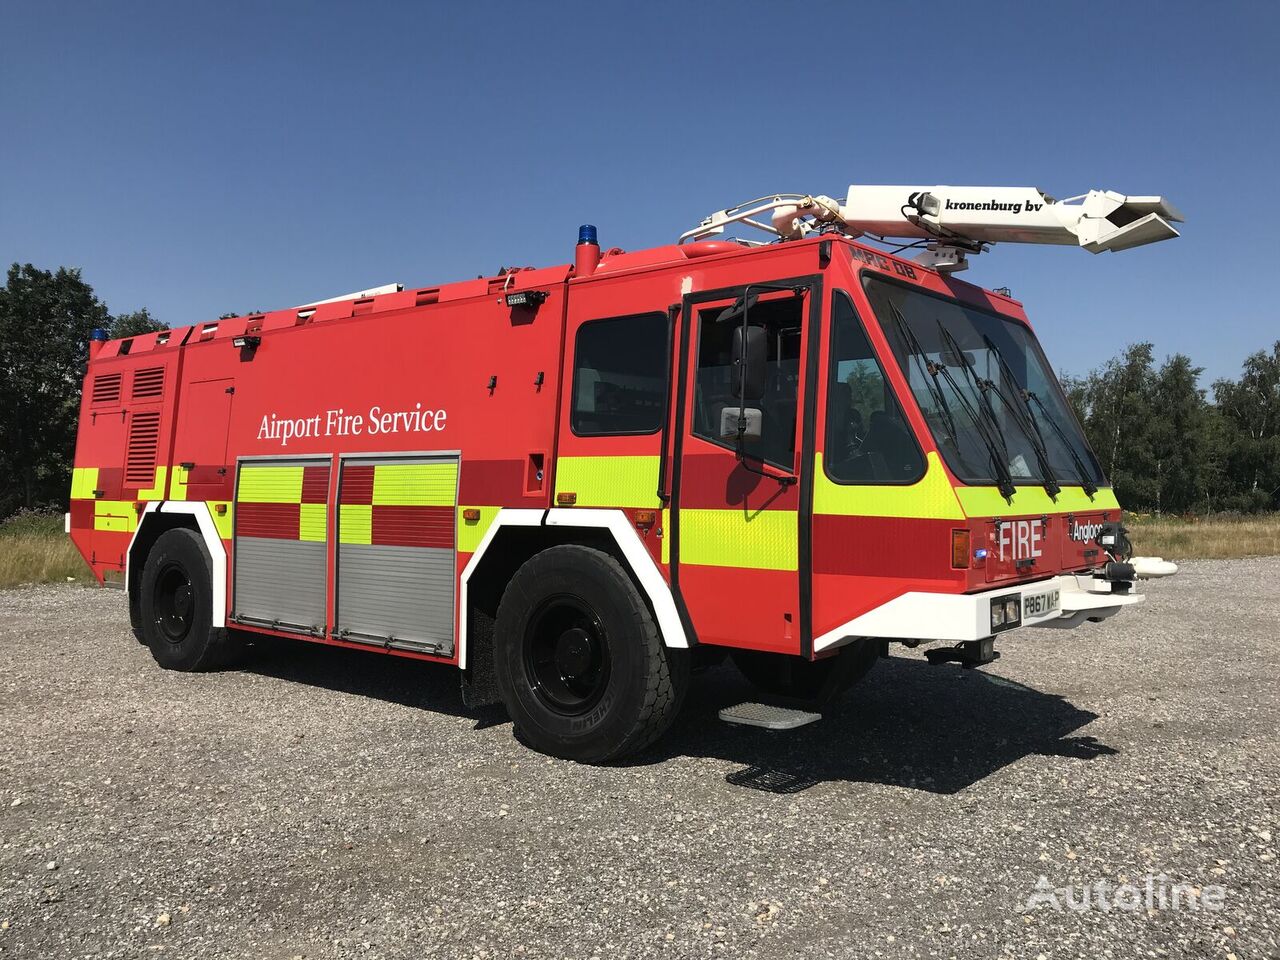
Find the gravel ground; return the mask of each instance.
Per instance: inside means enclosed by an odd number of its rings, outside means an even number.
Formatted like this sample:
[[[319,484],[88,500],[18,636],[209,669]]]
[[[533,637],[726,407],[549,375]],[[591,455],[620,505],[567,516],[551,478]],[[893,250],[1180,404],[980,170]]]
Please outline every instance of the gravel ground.
[[[1077,632],[1021,631],[1000,644],[1005,658],[980,672],[926,665],[917,650],[881,663],[836,716],[787,735],[726,726],[714,711],[749,694],[731,667],[700,673],[678,727],[653,751],[628,767],[591,768],[539,757],[517,744],[501,712],[477,719],[463,710],[451,669],[291,643],[259,651],[243,671],[193,676],[160,671],[128,632],[124,598],[116,592],[43,587],[0,593],[0,955],[19,957],[487,957],[754,956],[1277,957],[1280,931],[1276,833],[1280,828],[1280,624],[1280,558],[1188,564],[1176,579],[1151,585],[1146,607]],[[1064,909],[1028,903],[1042,875],[1053,889],[1101,881],[1139,884],[1158,874],[1208,893],[1225,887],[1223,909]]]

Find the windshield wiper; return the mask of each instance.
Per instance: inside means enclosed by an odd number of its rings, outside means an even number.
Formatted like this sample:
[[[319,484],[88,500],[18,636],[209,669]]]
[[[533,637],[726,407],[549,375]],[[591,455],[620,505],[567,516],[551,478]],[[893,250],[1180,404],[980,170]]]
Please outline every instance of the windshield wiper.
[[[1040,409],[1044,419],[1054,431],[1067,450],[1075,466],[1080,484],[1087,496],[1092,499],[1098,488],[1070,439],[1055,418],[1051,416],[1035,392],[1025,389],[1029,410],[1031,401]]]
[[[983,339],[986,346],[996,358],[1003,375],[1017,392],[1022,402],[1022,409],[1015,407],[995,383],[989,379],[983,381],[1001,400],[1030,443],[1042,473],[1044,487],[1050,498],[1055,500],[1061,488],[1051,467],[1047,449],[1025,390],[1019,386],[1018,382],[1002,353],[988,335],[983,334]]]
[[[941,366],[941,372],[973,421],[979,435],[986,445],[999,490],[1006,500],[1010,500],[1016,491],[1007,463],[1008,451],[996,416],[980,380],[970,367],[966,357],[956,341],[943,325],[941,320],[936,320],[940,334],[958,362],[962,364],[969,378],[978,390],[978,405],[981,412],[973,409],[946,367]]]
[[[909,352],[928,376],[928,388],[939,410],[946,421],[952,445],[959,451],[958,430],[953,416],[938,381],[940,366],[927,359],[924,349],[895,303],[889,302],[892,317],[899,335],[903,340]]]

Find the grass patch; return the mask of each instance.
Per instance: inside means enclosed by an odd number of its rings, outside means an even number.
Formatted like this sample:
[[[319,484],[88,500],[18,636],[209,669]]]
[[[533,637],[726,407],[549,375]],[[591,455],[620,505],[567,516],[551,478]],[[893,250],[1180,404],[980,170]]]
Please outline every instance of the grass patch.
[[[1125,522],[1136,555],[1161,556],[1167,559],[1217,559],[1280,555],[1280,513],[1255,515],[1211,515],[1203,517],[1180,517],[1126,514]]]
[[[93,582],[92,574],[64,531],[62,515],[26,512],[18,514],[0,523],[0,589],[24,584],[74,581],[85,584]]]

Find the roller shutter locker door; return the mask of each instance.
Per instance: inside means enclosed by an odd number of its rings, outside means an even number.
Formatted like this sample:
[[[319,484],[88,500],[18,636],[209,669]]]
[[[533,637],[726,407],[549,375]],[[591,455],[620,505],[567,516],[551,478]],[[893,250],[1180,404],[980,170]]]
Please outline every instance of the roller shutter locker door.
[[[345,639],[450,656],[454,647],[454,612],[456,577],[456,520],[458,457],[434,455],[396,458],[347,458],[342,462],[339,487],[336,636]]]
[[[255,460],[238,462],[233,534],[233,620],[322,635],[326,626],[327,596],[326,573],[330,462],[325,459],[284,458],[277,460]]]

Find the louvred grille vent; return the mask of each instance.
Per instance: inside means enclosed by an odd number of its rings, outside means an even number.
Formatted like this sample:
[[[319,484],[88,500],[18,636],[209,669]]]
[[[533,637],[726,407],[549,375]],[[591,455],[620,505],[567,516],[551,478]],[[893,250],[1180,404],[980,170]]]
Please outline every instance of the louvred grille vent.
[[[156,367],[137,371],[134,375],[132,390],[132,399],[157,398],[162,395],[164,382],[164,367]]]
[[[124,477],[126,486],[151,486],[154,480],[158,446],[160,413],[156,412],[134,413],[130,424]]]
[[[121,373],[96,376],[93,381],[91,399],[93,404],[114,403],[120,401],[121,387]]]

